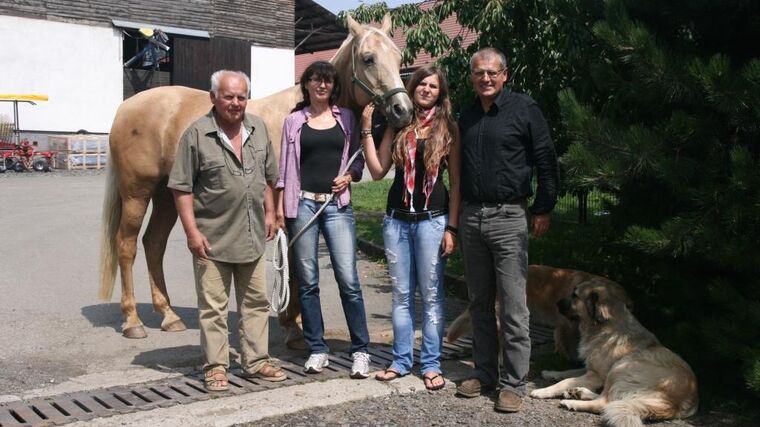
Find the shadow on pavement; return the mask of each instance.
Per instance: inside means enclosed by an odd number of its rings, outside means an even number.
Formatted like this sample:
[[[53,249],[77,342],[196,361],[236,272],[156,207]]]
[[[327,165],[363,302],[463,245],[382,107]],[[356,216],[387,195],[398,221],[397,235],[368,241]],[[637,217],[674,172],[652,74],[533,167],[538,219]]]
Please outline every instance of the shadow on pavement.
[[[120,304],[116,303],[99,304],[82,307],[81,313],[94,327],[112,327],[116,332],[121,333],[121,327],[123,320]],[[159,329],[163,318],[160,314],[154,312],[152,304],[146,303],[137,303],[137,313],[146,328]],[[183,321],[188,329],[198,329],[198,319],[197,308],[193,307],[177,307],[173,307],[175,312]],[[230,321],[237,321],[237,317],[230,314]]]

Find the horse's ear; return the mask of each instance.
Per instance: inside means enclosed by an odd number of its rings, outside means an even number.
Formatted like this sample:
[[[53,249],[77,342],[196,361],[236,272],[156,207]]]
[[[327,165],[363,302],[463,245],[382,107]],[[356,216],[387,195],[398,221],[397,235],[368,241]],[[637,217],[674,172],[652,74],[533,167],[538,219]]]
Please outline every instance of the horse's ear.
[[[354,37],[357,37],[361,35],[365,30],[362,26],[362,25],[355,21],[351,16],[352,15],[346,15],[347,19],[347,23],[350,34]]]
[[[381,31],[386,34],[389,35],[391,34],[392,26],[392,19],[390,14],[386,13],[383,18],[382,20],[381,27]]]

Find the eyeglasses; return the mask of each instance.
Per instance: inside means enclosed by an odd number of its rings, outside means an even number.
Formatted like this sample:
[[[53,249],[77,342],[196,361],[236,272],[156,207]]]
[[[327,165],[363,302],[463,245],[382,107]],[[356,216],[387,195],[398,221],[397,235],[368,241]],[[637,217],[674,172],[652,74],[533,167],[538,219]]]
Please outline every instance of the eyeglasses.
[[[488,77],[492,79],[497,77],[500,73],[501,73],[506,70],[505,69],[502,69],[498,70],[474,70],[472,71],[472,75],[477,78],[482,78],[487,75]]]
[[[335,82],[332,80],[323,79],[319,78],[311,78],[310,77],[309,82],[316,86],[320,86],[321,84],[325,84],[325,86],[332,86]]]

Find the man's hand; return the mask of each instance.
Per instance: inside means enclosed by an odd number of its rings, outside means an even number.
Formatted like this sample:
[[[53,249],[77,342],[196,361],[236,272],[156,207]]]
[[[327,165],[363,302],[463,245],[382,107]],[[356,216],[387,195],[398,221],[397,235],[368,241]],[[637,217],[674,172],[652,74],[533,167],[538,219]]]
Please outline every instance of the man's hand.
[[[277,231],[277,222],[275,214],[272,212],[265,213],[265,215],[266,241],[272,240],[275,236]]]
[[[211,247],[209,242],[205,236],[199,230],[194,231],[196,232],[188,233],[187,240],[187,244],[189,249],[193,255],[199,258],[206,259],[211,251]]]
[[[279,212],[278,212],[275,219],[275,225],[276,229],[281,229],[285,232],[287,233],[287,231],[285,223],[285,218],[283,213]]]
[[[531,228],[532,232],[535,237],[540,237],[545,234],[548,230],[551,222],[550,218],[551,214],[547,213],[548,214],[537,214],[531,216]]]

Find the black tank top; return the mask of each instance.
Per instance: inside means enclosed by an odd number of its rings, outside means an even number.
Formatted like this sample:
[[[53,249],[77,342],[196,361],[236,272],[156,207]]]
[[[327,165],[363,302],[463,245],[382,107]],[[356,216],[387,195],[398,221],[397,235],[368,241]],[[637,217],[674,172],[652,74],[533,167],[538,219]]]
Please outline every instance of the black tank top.
[[[413,205],[416,212],[424,212],[425,196],[422,189],[425,177],[424,163],[425,139],[418,139],[417,146],[415,164],[415,184],[413,196]],[[410,208],[404,205],[404,193],[405,189],[404,174],[404,169],[396,166],[394,180],[389,191],[387,201],[387,208],[410,212]],[[448,202],[449,197],[448,192],[443,182],[443,173],[444,169],[442,165],[441,166],[430,197],[427,210],[431,211],[440,210],[448,210]]]
[[[300,164],[301,190],[317,193],[330,193],[334,178],[338,175],[345,142],[345,138],[342,130],[336,121],[336,125],[328,129],[313,129],[307,123],[303,125],[300,140]]]

